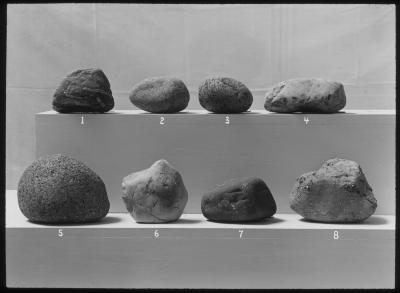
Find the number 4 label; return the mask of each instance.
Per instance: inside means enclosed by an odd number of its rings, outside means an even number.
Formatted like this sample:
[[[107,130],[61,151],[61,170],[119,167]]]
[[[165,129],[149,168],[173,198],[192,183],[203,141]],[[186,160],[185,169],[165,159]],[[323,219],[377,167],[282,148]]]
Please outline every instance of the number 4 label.
[[[304,118],[305,125],[306,124],[307,125],[309,123],[309,119],[306,115]]]

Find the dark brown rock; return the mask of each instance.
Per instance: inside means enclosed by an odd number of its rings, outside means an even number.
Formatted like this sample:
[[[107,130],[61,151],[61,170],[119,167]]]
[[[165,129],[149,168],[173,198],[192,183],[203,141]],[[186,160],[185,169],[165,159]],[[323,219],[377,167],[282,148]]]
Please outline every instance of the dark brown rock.
[[[122,186],[122,198],[128,211],[137,222],[142,223],[159,223],[170,222],[178,220],[182,213],[186,205],[188,198],[188,194],[181,176],[167,161],[162,159],[155,162],[150,168],[130,174],[123,179]]]
[[[77,70],[69,74],[61,83],[55,92],[52,104],[54,110],[61,113],[84,112],[103,113],[111,110],[114,106],[114,101],[110,87],[110,83],[101,69],[84,69],[82,70]]]
[[[247,111],[253,103],[253,97],[249,89],[241,82],[232,78],[224,77],[207,78],[199,87],[199,101],[202,107],[211,112],[218,113],[239,113]]]
[[[132,90],[129,97],[131,102],[137,107],[143,110],[154,113],[175,113],[184,110],[188,105],[190,97],[189,92],[183,81],[176,78],[162,77],[155,77],[153,78],[146,79],[135,85]]]
[[[96,221],[106,216],[109,210],[110,204],[107,195],[105,186],[101,178],[93,171],[81,162],[73,158],[63,155],[57,154],[38,159],[33,162],[24,172],[18,184],[18,200],[19,206],[23,214],[30,220],[35,222],[52,223],[80,223]]]
[[[237,178],[226,181],[215,189],[207,193],[202,197],[201,208],[203,215],[210,220],[224,222],[240,222],[261,220],[265,218],[273,216],[276,212],[276,203],[269,189],[262,179],[251,177],[247,177],[245,178]]]
[[[361,168],[357,163],[349,160],[334,158],[325,162],[320,169],[310,172],[304,174],[298,178],[290,194],[290,205],[292,209],[306,219],[321,222],[341,222],[346,223],[363,221],[372,215],[375,211],[377,207],[377,202]]]
[[[266,110],[274,112],[287,113],[297,112],[324,113],[332,113],[340,111],[346,105],[346,98],[343,85],[340,83],[317,78],[313,79],[306,79],[292,79],[285,81],[279,83],[268,90],[265,96],[265,102],[264,106]]]

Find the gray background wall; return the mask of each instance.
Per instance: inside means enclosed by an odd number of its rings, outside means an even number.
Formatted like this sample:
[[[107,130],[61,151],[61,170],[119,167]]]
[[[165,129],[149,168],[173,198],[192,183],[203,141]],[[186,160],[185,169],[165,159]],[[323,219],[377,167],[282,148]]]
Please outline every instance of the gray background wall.
[[[234,77],[245,83],[253,91],[254,99],[252,109],[262,109],[264,93],[268,87],[282,80],[295,77],[323,77],[343,82],[348,98],[347,109],[394,109],[395,103],[395,5],[149,5],[127,4],[8,4],[7,47],[7,70],[6,181],[8,189],[15,189],[19,178],[25,167],[35,158],[34,113],[51,109],[52,94],[59,83],[66,74],[78,68],[98,67],[103,69],[110,81],[116,104],[114,109],[135,109],[128,99],[128,93],[134,84],[147,77],[165,75],[175,75],[185,82],[191,93],[190,109],[201,109],[197,100],[197,86],[205,77],[216,74]]]

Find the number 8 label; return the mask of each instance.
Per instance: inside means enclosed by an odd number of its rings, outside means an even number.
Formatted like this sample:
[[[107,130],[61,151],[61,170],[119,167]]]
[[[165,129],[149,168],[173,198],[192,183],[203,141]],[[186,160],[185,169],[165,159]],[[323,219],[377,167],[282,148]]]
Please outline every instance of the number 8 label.
[[[333,237],[335,240],[339,239],[339,232],[336,230],[335,229],[333,236]]]

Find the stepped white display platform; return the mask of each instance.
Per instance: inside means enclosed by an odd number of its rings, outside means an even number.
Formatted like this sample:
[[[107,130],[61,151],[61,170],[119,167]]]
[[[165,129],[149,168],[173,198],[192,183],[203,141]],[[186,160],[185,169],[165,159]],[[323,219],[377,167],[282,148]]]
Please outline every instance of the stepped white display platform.
[[[126,213],[111,213],[99,223],[76,225],[41,225],[28,222],[18,208],[16,190],[9,190],[6,196],[6,255],[7,287],[72,287],[95,288],[394,288],[395,216],[374,215],[361,224],[326,224],[303,221],[299,215],[278,213],[274,217],[258,223],[237,224],[215,223],[207,221],[201,214],[184,214],[178,222],[166,224],[138,224]]]
[[[163,158],[169,161],[181,174],[189,194],[189,200],[184,213],[200,213],[200,197],[208,190],[228,179],[237,177],[254,176],[262,178],[268,185],[277,203],[279,213],[292,213],[288,201],[289,194],[297,177],[306,172],[318,169],[325,160],[335,157],[340,157],[356,161],[360,164],[371,186],[378,201],[377,214],[394,215],[395,202],[395,111],[389,110],[347,110],[334,114],[281,114],[260,110],[237,114],[213,114],[206,111],[190,111],[173,114],[155,114],[134,110],[116,110],[103,114],[60,114],[52,110],[36,114],[36,153],[37,157],[58,153],[69,155],[85,163],[101,176],[106,185],[110,200],[112,212],[126,212],[121,197],[121,188],[122,178],[133,172],[148,168],[154,161]]]

